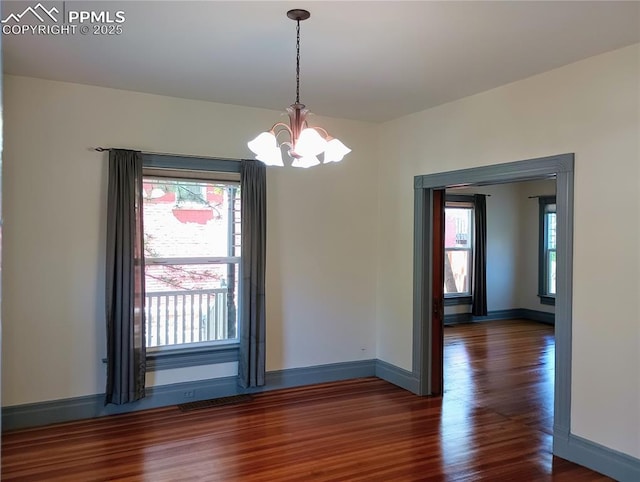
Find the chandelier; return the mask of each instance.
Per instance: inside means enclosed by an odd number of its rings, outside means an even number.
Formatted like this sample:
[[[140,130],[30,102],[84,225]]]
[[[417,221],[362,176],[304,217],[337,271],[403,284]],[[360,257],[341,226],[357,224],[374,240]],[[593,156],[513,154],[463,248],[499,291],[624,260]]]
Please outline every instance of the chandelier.
[[[260,134],[248,144],[249,149],[255,154],[255,158],[267,165],[276,166],[284,166],[281,146],[288,146],[288,155],[292,160],[291,166],[296,167],[308,168],[320,164],[319,155],[323,155],[323,163],[340,162],[351,150],[339,140],[331,136],[325,129],[315,126],[309,126],[306,119],[309,111],[304,104],[300,103],[300,22],[310,17],[310,12],[300,9],[295,9],[287,11],[287,17],[296,21],[296,101],[286,109],[290,120],[290,125],[280,122],[273,125],[269,131]],[[281,134],[289,136],[289,141],[278,143],[278,138]]]

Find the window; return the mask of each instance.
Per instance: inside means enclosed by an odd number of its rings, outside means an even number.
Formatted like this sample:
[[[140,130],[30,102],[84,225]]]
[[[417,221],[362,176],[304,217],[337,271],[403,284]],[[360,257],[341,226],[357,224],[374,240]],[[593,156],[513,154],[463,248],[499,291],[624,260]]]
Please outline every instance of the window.
[[[545,196],[539,198],[540,214],[539,282],[539,296],[542,304],[555,304],[556,286],[556,200],[555,196]]]
[[[158,174],[158,170],[145,170],[143,210],[144,219],[146,346],[151,349],[207,346],[237,339],[237,317],[240,250],[240,188],[238,182],[216,180],[216,173],[197,173],[193,179],[194,171],[189,171],[189,178],[181,177],[179,172],[171,170],[168,178]]]
[[[461,302],[470,303],[472,282],[471,278],[473,253],[474,211],[473,201],[449,201],[454,196],[447,196],[447,201],[445,207],[445,284],[444,288],[445,298],[457,298]]]

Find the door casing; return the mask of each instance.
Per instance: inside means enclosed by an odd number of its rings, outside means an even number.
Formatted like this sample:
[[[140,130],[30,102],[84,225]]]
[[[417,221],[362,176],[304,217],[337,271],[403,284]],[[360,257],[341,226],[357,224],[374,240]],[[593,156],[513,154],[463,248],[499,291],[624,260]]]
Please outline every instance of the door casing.
[[[571,383],[571,353],[573,238],[573,188],[574,154],[568,153],[552,156],[440,173],[416,176],[414,180],[414,258],[413,353],[412,368],[413,376],[417,381],[417,394],[425,396],[438,394],[437,380],[433,377],[433,355],[442,356],[441,338],[433,316],[433,261],[434,226],[433,214],[434,200],[434,191],[454,187],[487,185],[555,178],[556,182],[557,263],[556,268],[555,348],[554,419],[553,438],[554,454],[558,445],[566,444],[570,433]]]

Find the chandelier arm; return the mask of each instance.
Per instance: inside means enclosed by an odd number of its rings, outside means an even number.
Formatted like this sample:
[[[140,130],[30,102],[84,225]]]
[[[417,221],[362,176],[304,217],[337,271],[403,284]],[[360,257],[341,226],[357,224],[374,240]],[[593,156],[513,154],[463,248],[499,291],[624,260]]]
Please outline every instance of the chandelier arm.
[[[278,122],[271,127],[270,132],[276,133],[275,131],[277,127],[280,127],[282,129],[278,132],[281,132],[283,128],[285,130],[286,130],[290,133],[291,133],[291,129],[287,124],[280,122]]]
[[[293,134],[291,129],[287,124],[279,122],[279,123],[274,124],[270,130],[270,132],[272,132],[276,138],[283,132],[287,132],[292,140],[293,138]]]

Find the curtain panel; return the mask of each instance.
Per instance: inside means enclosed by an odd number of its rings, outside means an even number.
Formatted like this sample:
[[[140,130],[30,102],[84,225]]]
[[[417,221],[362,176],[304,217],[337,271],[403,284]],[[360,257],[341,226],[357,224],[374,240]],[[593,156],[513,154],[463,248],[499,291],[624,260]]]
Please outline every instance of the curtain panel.
[[[486,195],[478,194],[474,194],[475,234],[475,243],[473,271],[472,316],[486,316],[487,312],[486,261],[487,228],[486,205]]]
[[[146,354],[144,304],[145,295],[144,276],[142,158],[140,152],[127,150],[110,149],[109,157],[106,258],[106,313],[107,335],[107,379],[105,403],[122,404],[133,402],[145,397]]]
[[[240,167],[241,182],[241,249],[240,308],[238,382],[243,388],[256,387],[265,385],[265,339],[266,335],[265,292],[266,244],[266,169],[264,163],[253,160],[243,160]]]

